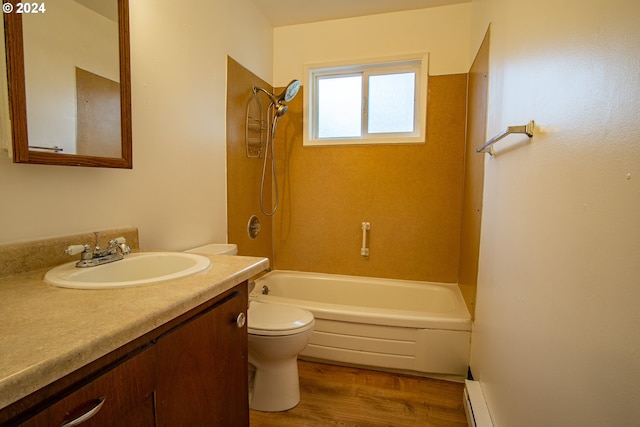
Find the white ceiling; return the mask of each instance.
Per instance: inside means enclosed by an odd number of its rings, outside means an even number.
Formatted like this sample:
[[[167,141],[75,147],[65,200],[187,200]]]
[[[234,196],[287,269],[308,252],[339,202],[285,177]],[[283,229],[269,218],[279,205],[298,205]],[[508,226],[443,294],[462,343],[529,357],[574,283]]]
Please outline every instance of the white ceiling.
[[[471,2],[471,0],[251,0],[259,9],[274,27],[353,17],[403,11]]]

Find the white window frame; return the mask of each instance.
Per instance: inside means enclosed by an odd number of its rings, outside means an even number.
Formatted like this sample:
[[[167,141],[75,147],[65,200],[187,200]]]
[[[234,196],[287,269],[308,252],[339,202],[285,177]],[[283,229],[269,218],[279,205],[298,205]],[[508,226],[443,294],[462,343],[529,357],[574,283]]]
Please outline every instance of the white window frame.
[[[307,109],[303,115],[303,146],[310,146],[385,144],[417,144],[424,143],[426,138],[426,118],[428,67],[428,53],[416,54],[348,62],[312,64],[305,64],[305,78],[304,105]],[[315,105],[317,97],[317,87],[316,83],[318,78],[333,76],[347,76],[361,73],[363,77],[362,136],[350,138],[317,138],[317,113]],[[414,131],[399,133],[367,133],[367,127],[368,76],[403,72],[415,72],[416,84],[416,93],[414,109]]]

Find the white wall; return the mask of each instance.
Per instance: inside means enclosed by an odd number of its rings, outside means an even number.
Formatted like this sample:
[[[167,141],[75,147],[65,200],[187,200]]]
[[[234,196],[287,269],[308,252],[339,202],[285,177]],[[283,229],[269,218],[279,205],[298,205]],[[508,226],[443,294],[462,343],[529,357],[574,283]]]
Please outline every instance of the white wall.
[[[475,326],[473,335],[471,366],[475,377],[481,382],[495,427],[584,426],[637,426],[640,419],[640,229],[640,131],[636,123],[640,109],[640,3],[623,0],[564,1],[473,0],[473,52],[491,23],[490,67],[489,138],[508,125],[524,124],[534,118],[539,128],[530,144],[526,137],[512,136],[497,145],[498,155],[486,158],[483,218]]]
[[[272,80],[272,28],[249,0],[193,0],[174,2],[136,0],[130,3],[133,144],[133,170],[122,170],[14,164],[0,152],[0,244],[129,225],[139,227],[142,247],[171,250],[181,249],[211,241],[226,241],[226,169],[225,154],[226,62],[229,55],[265,79]]]
[[[304,64],[330,62],[343,60],[364,59],[423,52],[429,52],[429,75],[437,75],[463,73],[469,72],[470,56],[469,48],[471,3],[457,5],[328,21],[274,28],[274,86],[284,86],[294,78],[304,81]]]

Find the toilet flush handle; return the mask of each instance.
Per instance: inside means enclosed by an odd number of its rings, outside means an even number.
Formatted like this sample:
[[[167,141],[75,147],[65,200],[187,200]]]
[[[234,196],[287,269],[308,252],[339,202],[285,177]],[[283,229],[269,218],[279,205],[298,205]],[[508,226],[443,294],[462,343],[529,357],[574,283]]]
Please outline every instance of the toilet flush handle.
[[[238,328],[241,328],[245,325],[246,321],[246,316],[244,312],[240,312],[235,320],[235,322]]]

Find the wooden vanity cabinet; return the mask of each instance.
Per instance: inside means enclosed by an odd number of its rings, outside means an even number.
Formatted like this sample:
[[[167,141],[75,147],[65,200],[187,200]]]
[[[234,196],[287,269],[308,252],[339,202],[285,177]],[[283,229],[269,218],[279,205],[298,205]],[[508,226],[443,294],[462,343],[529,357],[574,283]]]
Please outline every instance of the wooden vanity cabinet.
[[[247,310],[247,282],[243,283],[91,364],[44,388],[0,411],[0,426],[59,427],[85,413],[104,400],[96,414],[79,425],[83,427],[152,426],[249,426],[248,394],[247,327],[244,321]]]
[[[195,426],[217,426],[224,427],[249,426],[248,387],[248,374],[246,316],[247,300],[245,295],[244,299],[237,296],[228,298],[214,308],[204,312],[190,322],[181,325],[178,329],[159,339],[155,345],[157,354],[157,409],[157,427]]]

